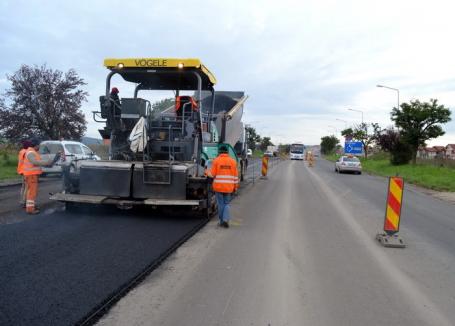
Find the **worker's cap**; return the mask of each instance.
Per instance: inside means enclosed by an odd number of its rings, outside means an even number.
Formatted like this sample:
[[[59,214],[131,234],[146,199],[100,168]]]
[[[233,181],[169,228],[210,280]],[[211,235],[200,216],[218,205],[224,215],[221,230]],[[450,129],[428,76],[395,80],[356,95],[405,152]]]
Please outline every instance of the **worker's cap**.
[[[41,143],[41,139],[40,139],[37,137],[31,137],[29,140],[31,146],[33,147],[37,146]]]
[[[32,145],[30,141],[31,140],[26,139],[28,140],[22,140],[21,143],[23,148],[26,149],[30,147],[32,147]]]
[[[226,145],[223,145],[219,146],[219,150],[218,148],[219,153],[228,153],[228,147]]]
[[[111,93],[116,94],[120,93],[119,92],[118,88],[117,87],[113,87],[111,90]]]

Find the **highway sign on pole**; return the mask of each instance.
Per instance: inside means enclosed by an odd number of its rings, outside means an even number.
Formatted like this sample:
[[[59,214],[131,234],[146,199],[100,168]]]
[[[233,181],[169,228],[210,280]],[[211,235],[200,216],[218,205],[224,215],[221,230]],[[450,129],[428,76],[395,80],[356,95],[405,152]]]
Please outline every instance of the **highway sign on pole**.
[[[346,154],[362,154],[363,149],[362,142],[345,142],[345,146],[344,150]]]

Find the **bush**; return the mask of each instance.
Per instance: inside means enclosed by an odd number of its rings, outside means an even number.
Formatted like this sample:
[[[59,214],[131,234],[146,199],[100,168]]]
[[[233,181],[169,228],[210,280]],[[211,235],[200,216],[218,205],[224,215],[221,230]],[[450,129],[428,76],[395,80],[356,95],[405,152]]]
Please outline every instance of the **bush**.
[[[409,145],[401,141],[399,141],[395,143],[391,152],[391,156],[390,161],[392,165],[401,165],[408,164],[412,158],[412,151]]]

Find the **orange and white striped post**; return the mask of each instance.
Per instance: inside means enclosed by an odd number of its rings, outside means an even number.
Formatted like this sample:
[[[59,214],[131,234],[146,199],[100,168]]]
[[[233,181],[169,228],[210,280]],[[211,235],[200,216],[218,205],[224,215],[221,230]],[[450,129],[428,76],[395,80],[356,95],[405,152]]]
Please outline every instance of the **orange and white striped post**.
[[[262,173],[261,179],[267,179],[268,165],[268,160],[269,160],[268,156],[263,156],[262,160],[262,164],[261,175]]]
[[[383,229],[385,233],[378,234],[376,238],[383,246],[388,247],[404,248],[405,246],[404,242],[398,235],[401,217],[401,212],[403,196],[404,184],[403,178],[399,177],[390,177],[389,181],[386,205],[386,209]]]

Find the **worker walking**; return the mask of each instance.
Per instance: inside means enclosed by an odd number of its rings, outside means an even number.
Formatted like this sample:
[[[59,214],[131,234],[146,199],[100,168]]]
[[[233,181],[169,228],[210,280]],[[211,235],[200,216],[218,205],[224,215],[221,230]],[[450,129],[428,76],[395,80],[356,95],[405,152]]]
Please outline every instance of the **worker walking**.
[[[239,185],[237,165],[236,161],[228,155],[228,147],[222,144],[219,148],[219,156],[213,160],[212,166],[209,172],[209,176],[214,178],[212,186],[215,193],[218,206],[218,213],[220,222],[220,226],[227,228],[229,227],[230,213],[230,207],[231,195],[237,190]]]
[[[24,176],[27,189],[26,192],[26,212],[29,214],[38,214],[39,210],[36,206],[36,199],[38,191],[38,182],[39,176],[42,172],[41,166],[51,166],[56,163],[59,158],[61,153],[57,153],[53,159],[49,161],[43,161],[40,156],[38,152],[40,140],[33,138],[30,141],[30,147],[27,148],[24,158],[22,171]]]
[[[314,165],[314,157],[312,152],[310,150],[308,153],[308,165],[309,167],[313,167]]]
[[[30,142],[28,140],[24,140],[23,142],[22,140],[22,148],[19,152],[18,154],[18,158],[17,173],[21,176],[22,180],[22,183],[20,195],[20,203],[25,209],[26,199],[26,193],[27,189],[24,176],[23,173],[23,167],[25,156],[25,154],[27,150],[30,146]]]

